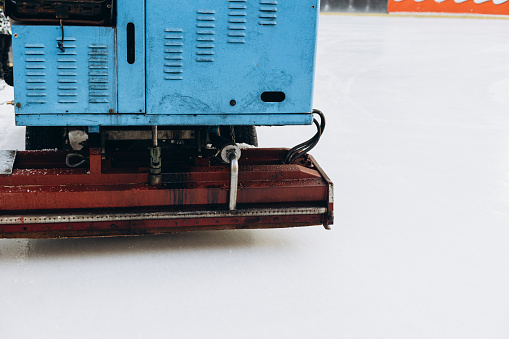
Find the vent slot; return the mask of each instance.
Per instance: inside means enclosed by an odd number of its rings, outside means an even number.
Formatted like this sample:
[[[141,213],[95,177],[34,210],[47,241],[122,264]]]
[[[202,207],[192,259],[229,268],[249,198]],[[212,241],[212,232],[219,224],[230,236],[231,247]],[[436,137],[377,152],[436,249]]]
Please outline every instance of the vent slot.
[[[108,53],[108,45],[104,44],[90,44],[89,46],[89,103],[96,104],[105,104],[109,103],[109,86]]]
[[[64,38],[63,43],[64,51],[57,49],[57,74],[58,90],[57,95],[59,104],[78,104],[78,84],[77,57],[76,59],[77,51],[76,38],[68,36]],[[56,38],[57,43],[62,40],[60,36]]]
[[[47,102],[46,95],[47,97],[46,88],[46,73],[45,44],[25,44],[25,53],[26,57],[25,62],[26,88],[26,95],[27,103],[32,104],[44,104]]]
[[[229,8],[228,17],[229,15],[228,24],[228,43],[235,44],[246,44],[246,37],[247,9],[246,0],[230,0],[228,8]]]
[[[183,80],[183,61],[184,33],[182,28],[165,28],[165,39],[164,46],[165,44],[164,69],[164,80]]]
[[[131,22],[127,24],[127,61],[130,65],[135,63],[135,25]]]
[[[199,9],[197,12],[197,26],[198,28],[196,34],[197,34],[196,55],[196,62],[214,62],[215,48],[215,11],[212,9]]]
[[[264,26],[275,26],[277,23],[277,6],[278,2],[275,0],[260,0],[260,4],[259,25]]]
[[[278,91],[266,91],[261,94],[261,100],[264,102],[272,103],[277,102],[277,103],[282,102],[286,99],[286,96],[284,92]]]

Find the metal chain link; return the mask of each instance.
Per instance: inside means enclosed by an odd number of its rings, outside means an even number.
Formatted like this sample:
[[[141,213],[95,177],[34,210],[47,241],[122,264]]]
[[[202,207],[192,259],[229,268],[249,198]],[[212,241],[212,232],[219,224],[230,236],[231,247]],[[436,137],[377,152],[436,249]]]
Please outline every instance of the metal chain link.
[[[236,143],[235,137],[235,133],[234,128],[233,126],[229,126],[230,130],[230,136],[233,143]]]

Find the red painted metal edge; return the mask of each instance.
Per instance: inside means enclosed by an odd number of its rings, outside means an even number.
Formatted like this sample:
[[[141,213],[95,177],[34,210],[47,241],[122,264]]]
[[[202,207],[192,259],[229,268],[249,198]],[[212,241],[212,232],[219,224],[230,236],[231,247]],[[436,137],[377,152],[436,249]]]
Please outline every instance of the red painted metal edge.
[[[73,223],[5,225],[0,226],[0,238],[57,238],[110,236],[155,234],[174,233],[205,230],[256,229],[298,227],[324,224],[325,216],[319,214],[315,215],[287,216],[234,217],[236,216],[217,218],[194,218],[178,220],[148,220],[105,222]]]
[[[0,177],[0,238],[46,238],[125,235],[167,233],[204,229],[274,228],[323,224],[327,229],[333,222],[332,182],[312,157],[305,157],[297,164],[284,165],[282,161],[287,150],[275,149],[250,149],[243,152],[239,174],[238,204],[244,213],[228,212],[229,166],[201,161],[202,165],[170,166],[164,177],[165,184],[157,188],[146,184],[148,176],[144,166],[112,168],[102,160],[98,152],[91,151],[89,168],[74,169],[64,168],[65,152],[20,152],[12,175]],[[118,214],[120,209],[142,211],[145,216],[141,218],[112,220],[88,218],[69,219],[68,216],[82,216],[91,211],[100,215],[113,211]],[[209,214],[180,216],[179,211],[196,211],[200,210],[213,211]],[[265,213],[267,207],[285,209],[285,213],[279,215],[275,212]],[[168,218],[155,218],[149,213],[169,212]],[[58,216],[50,222],[45,222],[44,216]],[[312,208],[321,208],[319,213]],[[175,210],[176,216],[170,214]]]

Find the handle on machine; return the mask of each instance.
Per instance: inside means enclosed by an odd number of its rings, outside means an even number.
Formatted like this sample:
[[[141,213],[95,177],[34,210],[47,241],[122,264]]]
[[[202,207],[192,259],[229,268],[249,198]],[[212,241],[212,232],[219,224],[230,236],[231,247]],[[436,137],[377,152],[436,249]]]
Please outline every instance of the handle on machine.
[[[233,151],[229,153],[229,157],[231,168],[230,188],[229,209],[231,211],[235,211],[237,203],[238,186],[238,182],[239,166],[238,161],[237,152]]]

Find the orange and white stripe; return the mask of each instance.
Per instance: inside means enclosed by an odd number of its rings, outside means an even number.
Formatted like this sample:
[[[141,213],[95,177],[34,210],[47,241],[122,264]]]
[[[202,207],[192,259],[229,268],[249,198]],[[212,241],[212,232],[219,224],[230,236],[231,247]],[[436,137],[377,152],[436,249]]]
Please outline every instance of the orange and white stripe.
[[[509,0],[389,0],[388,7],[388,13],[403,12],[420,12],[443,13],[459,13],[482,14],[505,15],[509,15]]]

